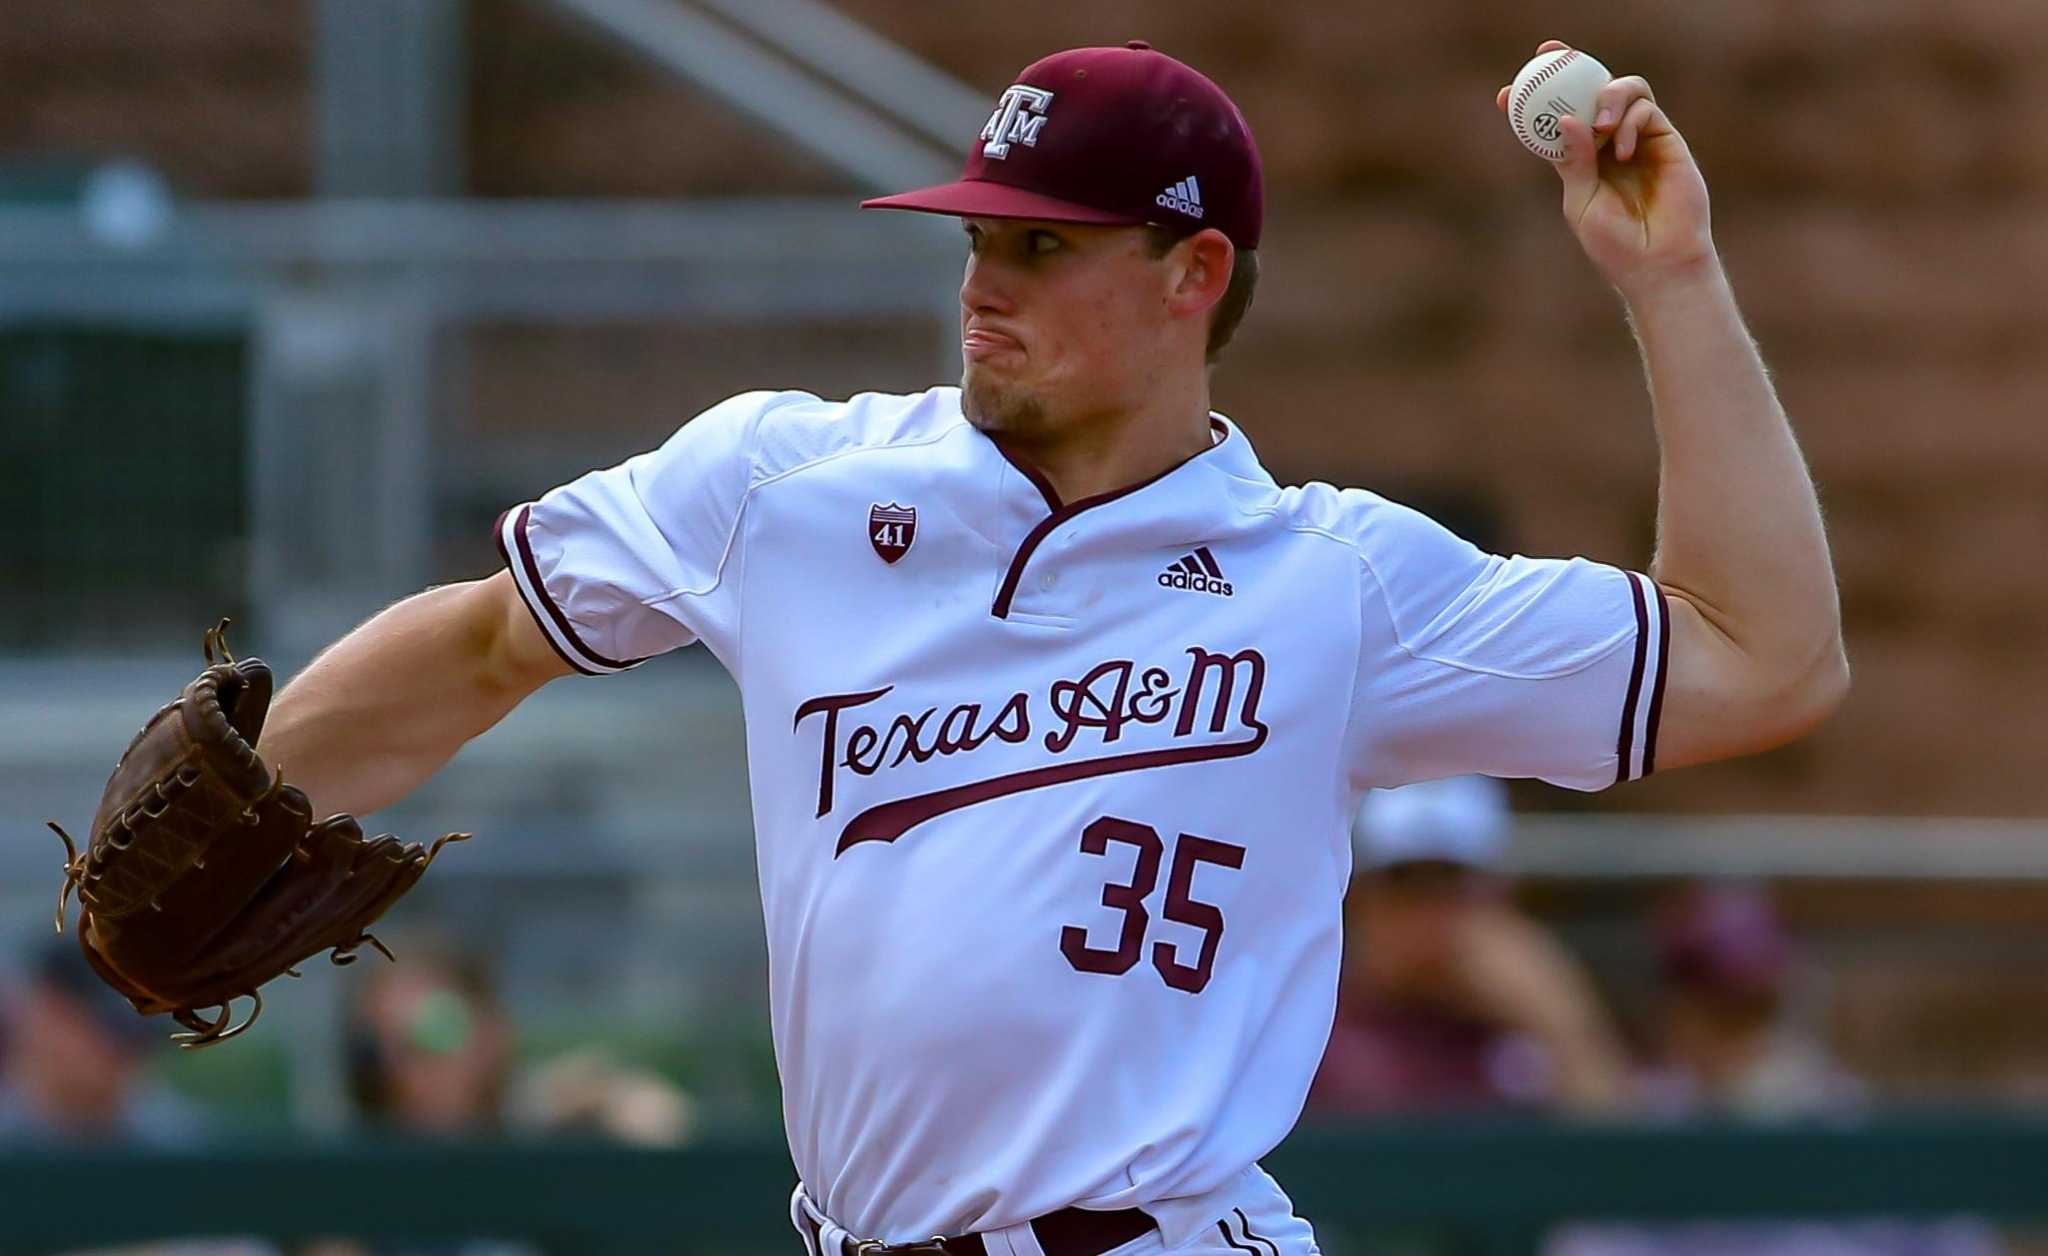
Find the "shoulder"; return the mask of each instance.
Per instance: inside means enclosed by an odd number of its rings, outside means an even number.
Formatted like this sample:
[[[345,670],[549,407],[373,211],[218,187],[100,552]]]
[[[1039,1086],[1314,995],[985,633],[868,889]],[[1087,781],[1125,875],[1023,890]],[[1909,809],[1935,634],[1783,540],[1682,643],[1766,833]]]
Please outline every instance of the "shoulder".
[[[713,406],[685,424],[674,439],[724,444],[748,463],[751,483],[759,484],[851,452],[895,446],[912,446],[934,442],[965,425],[955,388],[936,388],[913,394],[862,393],[843,400],[824,399],[803,391],[759,391],[739,394]]]
[[[1402,581],[1411,571],[1451,566],[1465,566],[1484,561],[1485,553],[1424,513],[1365,489],[1336,487],[1321,481],[1271,490],[1262,509],[1273,514],[1280,525],[1302,532],[1321,535],[1351,550],[1376,576]]]
[[[1368,490],[1313,482],[1273,490],[1267,508],[1281,525],[1299,533],[1323,537],[1329,545],[1342,548],[1358,577],[1358,593],[1365,604],[1378,606],[1399,637],[1427,636],[1431,622],[1473,599],[1497,574],[1502,560],[1484,552],[1426,514]]]

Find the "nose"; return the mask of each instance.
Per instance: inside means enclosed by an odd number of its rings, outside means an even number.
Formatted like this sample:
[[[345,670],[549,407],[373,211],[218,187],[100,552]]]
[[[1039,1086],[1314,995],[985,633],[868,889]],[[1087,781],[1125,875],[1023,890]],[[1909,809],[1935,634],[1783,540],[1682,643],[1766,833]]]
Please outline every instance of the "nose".
[[[969,255],[960,292],[961,305],[968,314],[984,313],[1003,314],[1014,311],[1014,303],[1009,288],[1002,275],[1000,266],[992,264],[985,255]]]

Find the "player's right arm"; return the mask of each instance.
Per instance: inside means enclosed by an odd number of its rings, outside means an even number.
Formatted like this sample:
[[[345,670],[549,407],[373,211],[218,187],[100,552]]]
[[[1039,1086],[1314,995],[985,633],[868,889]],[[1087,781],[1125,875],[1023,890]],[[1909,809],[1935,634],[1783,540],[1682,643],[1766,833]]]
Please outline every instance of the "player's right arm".
[[[275,701],[258,747],[263,759],[311,798],[320,813],[368,814],[404,798],[453,757],[468,741],[488,730],[543,684],[572,670],[548,643],[506,571],[488,578],[433,588],[394,604],[334,643],[288,685]]]
[[[756,392],[731,397],[688,421],[658,448],[579,477],[501,515],[494,532],[507,568],[488,579],[431,589],[390,607],[327,649],[278,696],[258,750],[325,813],[367,814],[401,799],[547,681],[574,672],[598,677],[630,670],[647,659],[701,640],[729,667],[734,666],[744,553],[740,525],[765,415],[782,407],[817,402],[809,394]],[[810,443],[840,441],[859,424],[809,424]],[[786,458],[818,452],[784,432],[771,443]]]
[[[701,639],[730,661],[742,561],[738,524],[750,478],[758,422],[767,411],[807,395],[758,392],[727,399],[685,424],[658,448],[580,477],[502,515],[494,531],[508,568],[487,579],[431,589],[391,606],[328,648],[277,697],[259,752],[307,794],[321,813],[369,814],[404,797],[547,681],[573,672],[606,676]]]

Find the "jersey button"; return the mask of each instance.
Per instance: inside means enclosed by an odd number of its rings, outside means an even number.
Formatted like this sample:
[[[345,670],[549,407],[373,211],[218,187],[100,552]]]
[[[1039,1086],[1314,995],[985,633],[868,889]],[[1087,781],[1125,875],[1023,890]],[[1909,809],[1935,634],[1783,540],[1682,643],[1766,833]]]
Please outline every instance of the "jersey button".
[[[1046,573],[1041,576],[1039,582],[1041,589],[1046,590],[1051,590],[1057,585],[1058,581],[1056,574],[1050,573]]]

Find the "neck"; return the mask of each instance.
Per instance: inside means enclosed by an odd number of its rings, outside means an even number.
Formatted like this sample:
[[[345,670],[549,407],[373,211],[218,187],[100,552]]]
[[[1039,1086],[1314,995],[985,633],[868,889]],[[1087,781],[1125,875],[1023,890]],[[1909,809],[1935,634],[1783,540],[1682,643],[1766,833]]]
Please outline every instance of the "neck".
[[[1156,381],[1139,406],[1077,415],[1045,432],[1003,433],[998,441],[1013,457],[1023,460],[1047,479],[1064,505],[1153,479],[1211,446],[1210,398],[1206,371],[1188,376],[1183,386],[1169,386],[1165,380]]]

